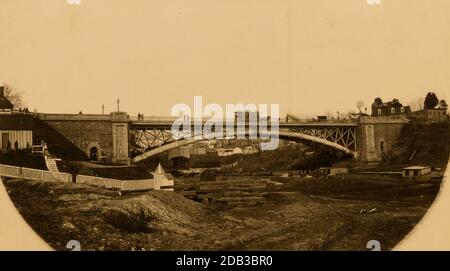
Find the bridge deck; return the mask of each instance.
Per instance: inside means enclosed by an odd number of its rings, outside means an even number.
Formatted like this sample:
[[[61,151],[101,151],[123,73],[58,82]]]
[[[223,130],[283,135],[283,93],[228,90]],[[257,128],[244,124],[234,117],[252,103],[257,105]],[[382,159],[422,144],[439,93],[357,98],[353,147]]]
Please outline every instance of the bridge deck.
[[[284,127],[288,128],[293,127],[291,128],[300,127],[357,127],[359,123],[355,122],[343,122],[345,121],[339,122],[327,121],[319,122],[307,121],[302,122],[279,122],[280,128]],[[131,120],[130,125],[137,127],[156,127],[154,126],[161,127],[167,127],[172,125],[175,119],[167,120],[154,119],[152,120]],[[226,126],[226,120],[224,120],[222,125]],[[202,123],[205,124],[207,120],[202,121]],[[272,124],[269,121],[267,124],[268,125]],[[249,123],[245,124],[248,125]],[[194,124],[194,122],[191,123]]]
[[[38,118],[45,121],[111,121],[111,115],[89,114],[61,114],[43,113],[39,113]],[[309,120],[291,121],[287,122],[283,121],[279,121],[279,126],[288,128],[293,127],[354,127],[358,126],[358,122],[352,121],[313,121]],[[173,117],[146,117],[140,120],[137,117],[129,116],[129,122],[131,126],[144,128],[147,127],[169,127],[179,118]],[[205,118],[201,120],[204,125],[209,119]],[[225,127],[227,119],[223,119],[222,121]],[[196,119],[191,119],[193,125]],[[229,123],[235,119],[228,119]],[[268,121],[268,125],[271,125],[270,121]]]

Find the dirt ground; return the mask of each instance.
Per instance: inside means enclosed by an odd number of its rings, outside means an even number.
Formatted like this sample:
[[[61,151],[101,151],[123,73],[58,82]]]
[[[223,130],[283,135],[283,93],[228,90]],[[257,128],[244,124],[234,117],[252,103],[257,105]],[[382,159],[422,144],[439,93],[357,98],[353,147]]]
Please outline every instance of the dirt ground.
[[[80,240],[82,250],[309,250],[366,250],[368,240],[379,240],[383,250],[391,249],[420,221],[437,194],[440,184],[440,179],[407,181],[399,177],[375,175],[342,175],[333,178],[317,179],[288,178],[281,180],[284,184],[272,189],[266,196],[267,200],[265,204],[249,207],[232,207],[215,203],[199,203],[185,198],[176,192],[156,191],[118,196],[118,192],[77,184],[61,184],[46,182],[11,180],[3,181],[11,198],[30,225],[56,250],[67,250],[66,245],[69,240]]]

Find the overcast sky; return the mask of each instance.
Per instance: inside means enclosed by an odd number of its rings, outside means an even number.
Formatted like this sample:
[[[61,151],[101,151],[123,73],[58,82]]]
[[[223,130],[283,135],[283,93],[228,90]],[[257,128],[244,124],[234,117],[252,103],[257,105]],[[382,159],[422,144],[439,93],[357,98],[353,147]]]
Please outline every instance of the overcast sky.
[[[193,95],[203,95],[205,103],[279,103],[282,114],[286,113],[314,115],[329,112],[355,110],[356,101],[364,100],[368,108],[377,95],[387,101],[395,97],[404,103],[415,102],[429,90],[435,91],[439,97],[450,99],[450,0],[382,0],[381,5],[368,5],[367,0],[129,0],[81,0],[81,5],[70,5],[64,0],[0,0],[0,83],[4,82],[23,92],[28,107],[43,112],[77,113],[80,109],[85,113],[101,113],[101,105],[105,104],[107,113],[116,109],[115,100],[120,97],[121,109],[131,114],[160,115],[168,116],[173,105],[179,102],[193,104]]]

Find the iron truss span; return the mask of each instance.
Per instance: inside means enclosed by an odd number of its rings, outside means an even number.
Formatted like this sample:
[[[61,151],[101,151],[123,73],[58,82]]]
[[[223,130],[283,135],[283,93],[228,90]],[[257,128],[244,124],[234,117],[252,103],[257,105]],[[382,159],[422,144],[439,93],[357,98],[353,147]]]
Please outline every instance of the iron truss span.
[[[290,125],[290,127],[284,127],[280,125],[279,135],[280,139],[297,140],[304,140],[328,146],[357,158],[356,145],[356,130],[357,124],[349,123],[345,123],[345,125],[324,125],[322,122],[317,124],[301,125]],[[190,133],[186,134],[180,133],[173,136],[169,126],[158,125],[153,127],[147,125],[130,125],[130,131],[131,139],[130,143],[132,152],[136,155],[132,160],[138,162],[159,154],[168,150],[206,140],[206,138],[192,138]]]
[[[290,131],[303,134],[308,135],[319,138],[335,143],[348,149],[356,152],[356,132],[354,127],[304,127],[300,128],[294,128]]]

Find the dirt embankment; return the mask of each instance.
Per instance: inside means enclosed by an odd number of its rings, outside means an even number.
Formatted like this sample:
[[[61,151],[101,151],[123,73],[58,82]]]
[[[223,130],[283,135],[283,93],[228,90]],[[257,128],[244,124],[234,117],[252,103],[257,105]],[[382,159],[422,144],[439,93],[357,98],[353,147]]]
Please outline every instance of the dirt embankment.
[[[387,166],[396,167],[409,164],[420,165],[427,165],[435,167],[445,167],[449,159],[450,151],[450,122],[444,122],[446,123],[424,124],[419,124],[415,123],[409,124],[402,130],[395,148],[389,155],[391,157]]]
[[[376,180],[366,176],[354,176],[324,179],[310,179],[290,178],[285,180],[285,185],[268,192],[265,204],[249,207],[232,207],[216,203],[204,204],[191,201],[174,192],[157,191],[119,196],[116,192],[77,184],[59,184],[48,182],[40,182],[8,180],[4,182],[12,199],[24,217],[36,231],[56,249],[66,250],[65,245],[70,240],[80,240],[83,250],[354,250],[365,250],[368,240],[380,240],[383,250],[392,248],[420,221],[439,190],[439,183],[434,181],[425,183],[406,181],[401,185],[390,177],[381,177]]]
[[[189,234],[188,221],[194,220],[202,212],[199,204],[173,193],[165,193],[161,191],[155,191],[143,194],[119,196],[117,192],[85,185],[69,184],[61,184],[46,182],[7,180],[5,184],[12,199],[19,211],[35,230],[39,234],[54,248],[60,250],[64,250],[68,240],[79,240],[85,250],[128,250],[145,248],[150,249],[162,249],[164,241],[163,236],[168,233],[183,234]]]
[[[272,151],[267,151],[255,154],[245,156],[245,158],[236,167],[241,168],[245,171],[250,171],[255,172],[263,170],[275,171],[284,170],[291,170],[314,169],[325,166],[330,166],[334,163],[349,158],[339,152],[327,147],[319,145],[312,146],[308,146],[301,144],[296,144],[294,145],[284,146]]]
[[[22,152],[18,152],[20,153],[9,153],[1,154],[0,152],[0,164],[22,167],[37,169],[43,170],[47,170],[47,168],[44,157],[40,155],[35,155]]]

